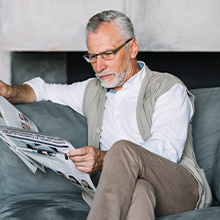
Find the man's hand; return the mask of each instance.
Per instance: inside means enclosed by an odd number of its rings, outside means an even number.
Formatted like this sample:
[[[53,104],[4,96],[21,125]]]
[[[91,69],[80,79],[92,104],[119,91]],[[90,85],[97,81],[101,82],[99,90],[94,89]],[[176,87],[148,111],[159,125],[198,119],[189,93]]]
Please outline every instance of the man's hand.
[[[81,148],[72,150],[68,152],[67,156],[72,160],[78,170],[89,174],[92,174],[97,172],[103,168],[103,161],[107,151],[102,151],[92,146],[86,146]]]
[[[2,81],[0,79],[0,95],[6,98],[6,99],[10,98],[10,97],[12,93],[12,89],[13,91],[12,87],[6,84]]]
[[[10,86],[6,84],[0,80],[0,95],[4,97],[9,101],[13,103],[28,103],[35,102],[36,100],[36,96],[34,90],[27,84],[18,85],[14,86]]]

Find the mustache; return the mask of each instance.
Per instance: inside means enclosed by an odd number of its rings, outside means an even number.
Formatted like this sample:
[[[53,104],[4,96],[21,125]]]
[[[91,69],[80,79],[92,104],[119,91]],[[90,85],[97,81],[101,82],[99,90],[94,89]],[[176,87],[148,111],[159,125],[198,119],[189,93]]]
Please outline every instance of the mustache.
[[[102,71],[104,72],[97,73],[94,75],[98,78],[99,78],[106,75],[114,75],[117,73],[113,72],[108,72]]]

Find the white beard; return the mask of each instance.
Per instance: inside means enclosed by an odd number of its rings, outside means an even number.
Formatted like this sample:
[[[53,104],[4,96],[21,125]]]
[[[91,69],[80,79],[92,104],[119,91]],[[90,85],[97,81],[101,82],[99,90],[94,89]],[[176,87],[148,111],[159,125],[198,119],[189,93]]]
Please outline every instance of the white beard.
[[[122,85],[125,79],[126,75],[126,73],[121,74],[119,73],[104,73],[100,74],[96,74],[96,77],[101,81],[101,85],[106,88],[113,88],[118,87]],[[113,81],[111,77],[110,77],[111,79],[101,79],[100,77],[104,75],[108,75],[106,74],[110,74],[114,75],[115,79],[114,77]]]

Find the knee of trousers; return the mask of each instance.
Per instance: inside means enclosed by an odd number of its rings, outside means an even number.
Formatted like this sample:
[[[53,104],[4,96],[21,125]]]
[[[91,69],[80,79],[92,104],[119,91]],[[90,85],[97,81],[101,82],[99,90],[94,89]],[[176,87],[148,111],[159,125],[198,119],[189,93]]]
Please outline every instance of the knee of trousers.
[[[116,142],[115,142],[109,150],[105,157],[104,161],[104,165],[109,161],[118,160],[116,159],[120,160],[126,156],[126,155],[131,154],[131,153],[134,143],[131,142],[126,140],[120,140]]]

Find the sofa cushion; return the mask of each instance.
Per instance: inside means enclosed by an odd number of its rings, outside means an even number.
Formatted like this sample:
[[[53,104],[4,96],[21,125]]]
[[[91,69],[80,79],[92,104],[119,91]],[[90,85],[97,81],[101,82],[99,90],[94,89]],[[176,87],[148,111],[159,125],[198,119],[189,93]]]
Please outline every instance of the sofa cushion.
[[[195,154],[199,165],[204,171],[206,175],[208,183],[212,188],[212,179],[214,163],[216,150],[220,139],[220,119],[219,115],[220,111],[220,87],[215,88],[210,88],[191,90],[191,91],[195,96],[195,114],[193,120],[193,138]]]
[[[88,205],[83,201],[81,195],[57,194],[58,193],[50,194],[39,194],[23,194],[10,197],[0,202],[0,219],[4,219],[29,220],[36,219],[53,220],[51,219],[61,220],[66,219],[83,220],[87,218],[88,213],[90,209]],[[156,220],[193,220],[197,219],[201,220],[205,220],[209,219],[214,220],[219,220],[220,212],[220,207],[210,207],[203,209],[190,211],[172,215],[160,217],[157,217]]]
[[[217,200],[220,201],[220,144],[219,142],[218,147],[216,151],[214,164],[213,177],[213,191]]]
[[[51,101],[43,101],[34,103],[26,104],[18,104],[14,106],[28,116],[37,126],[40,132],[49,134],[61,137],[68,140],[76,148],[78,148],[87,145],[88,140],[87,127],[87,121],[83,116],[79,114],[69,107],[50,102]]]
[[[167,216],[156,218],[156,220],[219,220],[220,212],[220,207],[208,207],[210,208],[205,208],[197,210],[190,211],[177,214]]]
[[[81,194],[81,190],[76,187],[68,181],[62,178],[49,169],[46,169],[46,174],[38,170],[34,175],[16,154],[9,149],[1,140],[0,142],[0,172],[1,178],[0,185],[1,189],[0,195],[0,199],[8,196],[9,195],[27,193],[55,193],[76,193]],[[41,132],[61,137],[67,139],[72,143],[75,148],[87,145],[87,125],[85,118],[78,114],[68,107],[48,102],[39,102],[37,103],[17,105],[15,106],[35,122]]]
[[[22,194],[10,197],[0,202],[0,219],[33,220],[33,219],[50,220],[61,220],[65,219],[84,220],[86,219],[89,211],[89,207],[82,199],[81,195],[57,194],[58,193],[50,194],[43,194],[40,193],[36,194]]]

